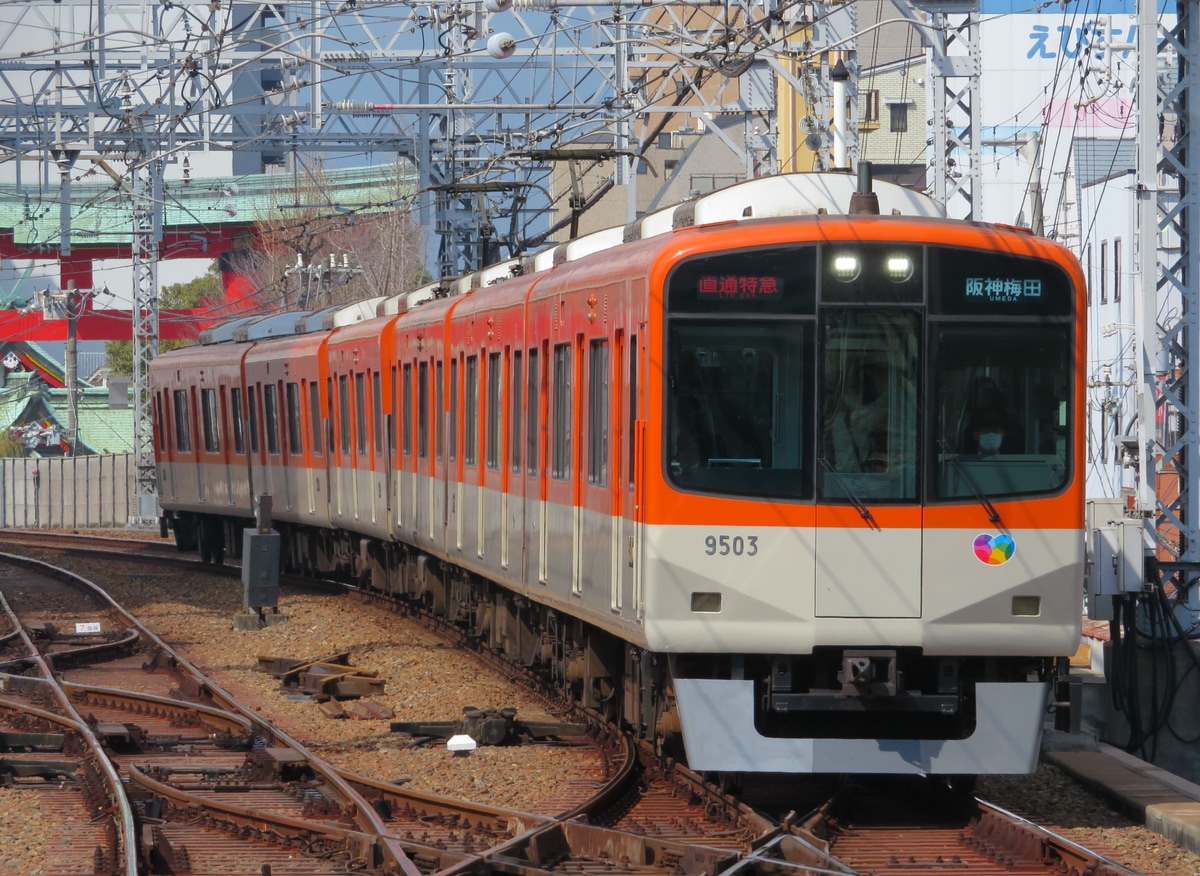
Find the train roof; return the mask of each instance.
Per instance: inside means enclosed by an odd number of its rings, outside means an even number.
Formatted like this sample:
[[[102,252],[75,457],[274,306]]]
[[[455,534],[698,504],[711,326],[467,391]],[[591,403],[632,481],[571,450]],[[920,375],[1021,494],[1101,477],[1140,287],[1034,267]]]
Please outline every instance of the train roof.
[[[331,307],[310,315],[290,313],[295,333],[334,329],[377,317],[393,316],[438,298],[459,296],[522,275],[534,274],[637,240],[643,240],[685,228],[716,223],[812,215],[850,215],[854,210],[854,197],[859,194],[859,179],[850,173],[828,172],[784,174],[751,179],[651,213],[625,225],[603,229],[533,253],[501,262],[457,278],[444,278],[399,295],[377,297],[350,304]],[[894,183],[876,182],[872,186],[879,214],[945,218],[944,209],[930,197]],[[235,339],[234,331],[246,323],[240,320],[214,327],[201,334],[201,343],[217,343]]]

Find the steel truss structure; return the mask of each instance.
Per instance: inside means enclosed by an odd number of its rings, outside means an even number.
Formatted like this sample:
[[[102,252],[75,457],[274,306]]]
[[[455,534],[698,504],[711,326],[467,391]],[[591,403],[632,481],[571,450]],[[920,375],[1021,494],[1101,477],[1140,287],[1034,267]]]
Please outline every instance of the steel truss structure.
[[[130,198],[135,276],[135,444],[142,480],[141,518],[153,494],[152,414],[144,374],[157,349],[157,263],[164,176],[186,153],[228,151],[234,176],[316,155],[329,160],[410,160],[418,169],[419,186],[410,205],[440,240],[437,269],[451,277],[544,241],[536,229],[549,204],[548,176],[557,161],[578,161],[568,147],[587,143],[592,160],[612,160],[611,185],[632,185],[641,151],[671,115],[684,111],[719,137],[756,174],[776,170],[775,77],[788,81],[797,60],[820,58],[832,36],[854,72],[853,29],[819,4],[767,1],[614,4],[597,0],[446,0],[434,3],[295,0],[274,3],[218,2],[207,4],[57,0],[13,5],[0,10],[2,44],[20,49],[0,58],[0,159],[14,160],[16,181],[68,204],[69,174],[55,186],[53,156],[90,160],[118,178],[117,189]],[[730,139],[712,118],[743,114],[752,132],[741,143]],[[70,209],[63,209],[62,242],[70,246]],[[820,78],[821,101],[830,94],[826,65]],[[31,158],[40,178],[22,179]],[[337,210],[336,193],[328,194],[330,212]]]
[[[1139,86],[1142,163],[1138,190],[1141,218],[1139,263],[1144,285],[1136,315],[1139,344],[1139,474],[1137,511],[1151,519],[1156,547],[1164,546],[1172,559],[1158,562],[1158,576],[1174,584],[1194,619],[1200,611],[1200,461],[1200,385],[1194,360],[1200,329],[1200,129],[1192,110],[1191,91],[1200,87],[1200,48],[1196,3],[1178,0],[1176,25],[1159,38],[1154,3],[1140,0]],[[1163,330],[1155,322],[1159,301],[1179,301],[1179,319]],[[1178,59],[1177,80],[1158,76],[1157,58],[1163,52]],[[1179,249],[1159,251],[1155,243],[1161,230],[1170,228],[1178,239]],[[1177,496],[1160,490],[1159,473],[1174,473],[1178,484]],[[1174,121],[1175,137],[1161,146],[1159,133],[1166,119]],[[1156,380],[1157,362],[1165,361],[1168,367],[1163,380]]]

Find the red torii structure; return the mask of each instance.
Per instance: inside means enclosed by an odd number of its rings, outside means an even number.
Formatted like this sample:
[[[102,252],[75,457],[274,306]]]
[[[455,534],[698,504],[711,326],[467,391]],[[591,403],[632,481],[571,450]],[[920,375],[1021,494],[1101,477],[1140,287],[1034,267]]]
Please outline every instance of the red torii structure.
[[[219,258],[226,300],[216,316],[212,308],[164,309],[159,314],[159,340],[194,339],[208,326],[236,317],[250,307],[251,284],[244,276],[231,269],[227,254],[247,246],[254,232],[254,223],[223,223],[218,227],[177,226],[164,228],[158,258],[165,260],[181,258]],[[75,289],[93,290],[93,263],[99,260],[132,259],[131,244],[72,242],[69,254],[61,255],[55,245],[30,246],[16,243],[11,229],[0,229],[0,258],[43,260],[57,257],[60,262],[60,289],[66,290],[73,281]],[[42,312],[0,311],[0,340],[66,341],[69,329],[67,316],[48,317]],[[91,296],[84,296],[81,311],[75,322],[77,340],[132,340],[132,311],[110,310],[92,310]]]

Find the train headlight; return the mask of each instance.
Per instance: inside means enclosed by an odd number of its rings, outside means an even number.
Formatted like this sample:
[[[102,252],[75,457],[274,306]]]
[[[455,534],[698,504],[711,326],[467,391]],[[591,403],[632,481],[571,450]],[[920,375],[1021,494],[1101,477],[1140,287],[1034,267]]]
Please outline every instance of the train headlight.
[[[842,254],[833,256],[832,265],[832,273],[834,278],[842,282],[851,282],[859,277],[860,269],[860,261],[857,255],[849,254]]]
[[[1014,596],[1012,599],[1012,616],[1029,617],[1037,617],[1041,615],[1040,596]]]
[[[884,268],[886,276],[893,282],[906,282],[913,276],[914,264],[912,257],[905,255],[893,255],[885,258]]]

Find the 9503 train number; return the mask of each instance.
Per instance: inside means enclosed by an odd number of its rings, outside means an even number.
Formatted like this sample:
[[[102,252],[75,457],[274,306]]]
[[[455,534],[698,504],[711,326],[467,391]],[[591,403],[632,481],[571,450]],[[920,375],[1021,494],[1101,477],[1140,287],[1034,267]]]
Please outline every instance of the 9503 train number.
[[[754,535],[745,536],[737,535],[733,536],[725,535],[709,535],[704,537],[705,553],[710,556],[741,556],[754,557],[758,552],[758,537]]]

